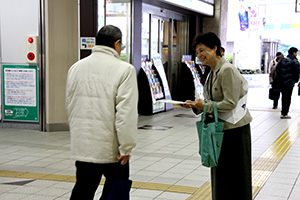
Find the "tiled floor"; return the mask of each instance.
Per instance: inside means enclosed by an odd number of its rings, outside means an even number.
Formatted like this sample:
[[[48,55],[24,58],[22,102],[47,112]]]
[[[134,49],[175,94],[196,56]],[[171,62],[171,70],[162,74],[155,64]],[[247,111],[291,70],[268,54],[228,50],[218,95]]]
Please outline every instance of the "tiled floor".
[[[131,161],[131,178],[134,182],[131,194],[131,200],[161,200],[210,199],[210,174],[208,168],[201,166],[198,150],[198,139],[196,133],[195,122],[199,119],[189,110],[182,108],[175,108],[174,110],[150,116],[139,116],[139,128],[145,125],[166,126],[172,128],[165,130],[156,130],[138,129],[138,145],[134,150]],[[29,130],[0,129],[0,200],[49,200],[68,200],[74,183],[75,168],[74,163],[69,157],[70,153],[69,132],[55,132],[47,133]],[[252,134],[253,175],[255,179],[253,187],[256,192],[256,200],[294,200],[299,199],[300,193],[300,142],[298,138],[300,133],[300,105],[297,94],[294,94],[290,113],[292,119],[280,119],[280,110],[271,110],[272,102],[267,99],[268,88],[250,88],[248,102],[251,113],[254,119],[251,124]],[[102,188],[100,184],[95,199],[99,199]]]

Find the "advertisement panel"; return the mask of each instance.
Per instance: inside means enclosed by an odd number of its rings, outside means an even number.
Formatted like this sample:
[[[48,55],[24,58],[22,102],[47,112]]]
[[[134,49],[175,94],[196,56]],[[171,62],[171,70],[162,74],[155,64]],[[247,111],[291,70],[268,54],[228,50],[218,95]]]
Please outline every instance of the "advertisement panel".
[[[3,120],[14,121],[25,121],[38,122],[38,85],[37,66],[19,65],[3,65],[2,71],[3,89]]]

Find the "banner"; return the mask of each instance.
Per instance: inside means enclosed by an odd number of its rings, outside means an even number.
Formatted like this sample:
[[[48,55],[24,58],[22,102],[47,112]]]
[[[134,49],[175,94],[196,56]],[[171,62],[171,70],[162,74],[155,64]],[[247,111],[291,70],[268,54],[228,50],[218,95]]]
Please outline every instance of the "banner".
[[[258,6],[252,6],[250,11],[249,20],[249,24],[250,30],[260,30],[261,24],[262,26],[261,22],[261,19],[259,17],[258,10]]]
[[[249,26],[248,13],[247,9],[244,3],[245,2],[240,2],[240,9],[238,15],[239,13],[240,29],[242,31],[246,31],[244,30],[248,29]]]

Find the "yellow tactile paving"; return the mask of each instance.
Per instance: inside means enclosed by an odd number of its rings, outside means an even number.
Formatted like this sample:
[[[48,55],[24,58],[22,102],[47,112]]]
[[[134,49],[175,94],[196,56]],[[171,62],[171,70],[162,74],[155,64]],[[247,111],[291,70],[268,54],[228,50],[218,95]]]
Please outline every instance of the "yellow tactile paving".
[[[185,186],[176,185],[172,185],[165,191],[171,192],[184,193],[188,194],[192,194],[199,188],[195,187]]]
[[[145,182],[145,183],[140,185],[139,189],[146,189],[153,190],[166,191],[169,186],[170,188],[170,185],[169,184],[155,183],[149,182]]]
[[[27,173],[27,172],[12,171],[0,170],[0,176],[3,177],[9,177],[16,178]]]
[[[252,176],[253,200],[255,197],[266,182],[282,159],[294,143],[300,136],[300,117],[264,152],[254,163],[252,167]],[[188,200],[199,199],[211,200],[210,192],[211,190],[209,181],[207,183],[197,190]],[[209,192],[209,196],[207,196],[208,190]]]
[[[66,182],[76,182],[76,177],[74,176],[70,176],[69,178],[64,181]]]
[[[298,138],[299,138],[300,134],[300,118],[298,118],[276,141],[272,144],[264,154],[262,154],[260,158],[256,160],[256,161],[253,165],[253,175],[252,177],[253,181],[252,185],[254,189],[253,190],[253,197],[255,197],[263,186],[274,170],[291,147]]]
[[[72,176],[64,175],[49,174],[45,176],[40,178],[43,180],[47,180],[58,181],[65,181],[67,180]]]
[[[32,173],[28,172],[21,175],[17,177],[19,178],[30,179],[32,179],[33,176],[34,178],[35,179],[43,179],[41,178],[48,176],[46,175],[50,175],[51,174],[37,173]]]
[[[271,110],[263,109],[257,109],[251,108],[253,109],[249,109],[249,111],[259,111],[272,112],[282,112],[279,110],[275,110],[271,109],[273,110],[269,109]]]
[[[197,192],[196,190],[194,194],[193,192],[193,195],[188,198],[188,200],[200,200],[198,199],[205,200],[210,200],[211,198],[211,186],[210,182],[205,183],[202,187],[201,187],[197,189]]]
[[[255,197],[266,182],[282,159],[286,154],[294,143],[300,136],[300,117],[257,159],[254,163],[252,167],[253,191],[253,199]],[[175,192],[179,193],[192,194],[187,200],[194,200],[198,199],[205,200],[211,200],[211,182],[206,182],[201,188],[186,186],[174,185],[158,183],[146,182],[133,181],[132,188],[153,190],[162,191]],[[0,177],[22,178],[26,179],[43,180],[47,180],[69,182],[75,182],[76,180],[75,176],[54,174],[36,173],[16,171],[0,170]],[[103,185],[105,181],[103,178],[99,184]]]
[[[133,188],[140,188],[141,186],[142,184],[143,186],[144,182],[134,181],[133,180],[132,187]]]
[[[16,171],[0,170],[0,177],[22,178],[26,179],[43,180],[55,181],[66,182],[73,182],[77,181],[75,176],[65,175],[54,174],[40,173],[22,172]],[[180,193],[191,194],[195,192],[198,188],[196,187],[183,186],[158,183],[146,182],[133,181],[132,186],[132,188],[141,189],[155,190],[162,191],[175,192]],[[100,185],[104,185],[105,179],[101,179],[100,184]]]

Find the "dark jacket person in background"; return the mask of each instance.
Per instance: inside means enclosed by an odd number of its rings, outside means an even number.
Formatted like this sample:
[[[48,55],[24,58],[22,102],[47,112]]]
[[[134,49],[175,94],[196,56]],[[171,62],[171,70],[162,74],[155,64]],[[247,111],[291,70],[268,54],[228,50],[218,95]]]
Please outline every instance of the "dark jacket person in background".
[[[269,67],[270,74],[269,75],[269,81],[272,87],[273,92],[274,96],[273,97],[273,109],[277,109],[278,105],[278,101],[280,96],[280,86],[278,82],[274,81],[276,78],[276,66],[279,61],[283,58],[284,58],[284,56],[281,52],[277,52],[276,54],[276,58],[270,62]]]
[[[282,105],[281,118],[284,119],[289,119],[291,118],[288,114],[291,102],[291,98],[294,85],[299,81],[299,76],[300,66],[297,58],[296,58],[298,50],[297,48],[293,47],[291,47],[288,52],[288,56],[285,58],[281,59],[278,63],[276,67],[276,77],[274,81],[278,82],[278,84],[281,90],[282,100]]]

